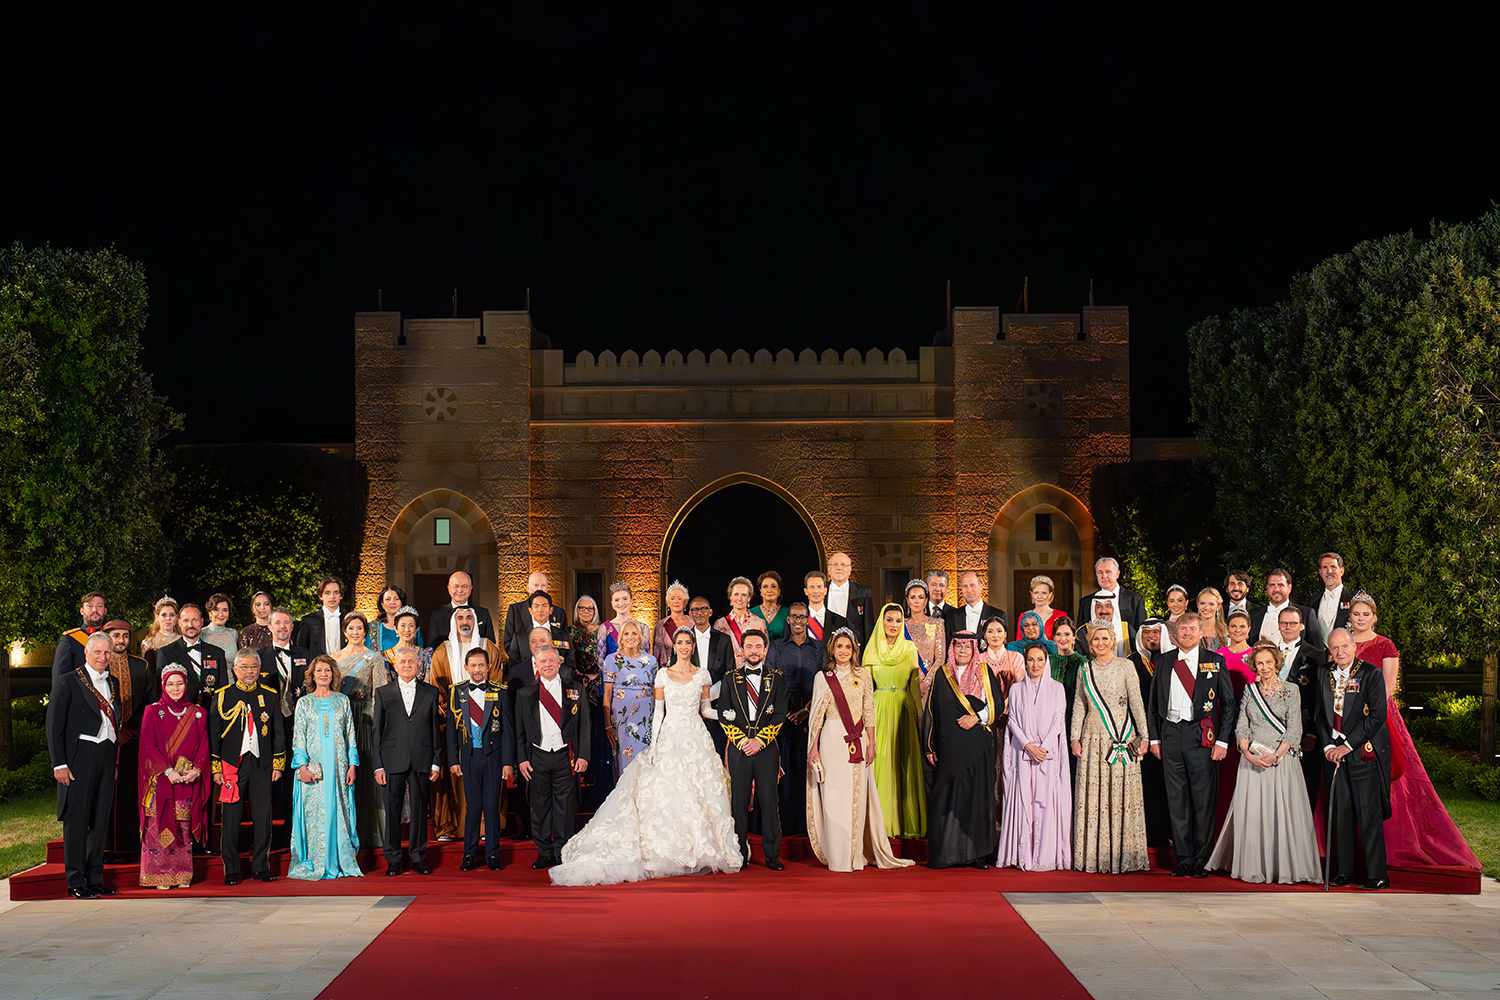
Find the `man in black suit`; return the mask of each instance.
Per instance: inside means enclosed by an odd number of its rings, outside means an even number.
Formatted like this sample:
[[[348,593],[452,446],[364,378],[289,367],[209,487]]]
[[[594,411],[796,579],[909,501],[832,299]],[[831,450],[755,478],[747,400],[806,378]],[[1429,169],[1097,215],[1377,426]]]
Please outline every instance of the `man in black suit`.
[[[103,856],[114,799],[118,728],[122,717],[118,686],[109,669],[111,642],[107,635],[96,632],[84,641],[85,666],[54,677],[46,715],[48,749],[58,787],[58,819],[63,822],[64,858],[68,890],[72,898],[87,899],[115,893],[103,884]]]
[[[282,779],[287,759],[288,732],[275,705],[276,691],[259,683],[260,660],[256,651],[246,648],[235,653],[233,682],[214,691],[208,719],[212,773],[223,812],[221,847],[225,885],[233,886],[242,881],[239,846],[243,808],[248,799],[253,813],[252,875],[264,883],[277,880],[269,859],[272,825],[272,786]]]
[[[546,573],[538,571],[530,574],[527,583],[527,597],[508,606],[501,647],[509,654],[512,649],[525,647],[529,631],[537,624],[531,613],[531,599],[538,591],[551,594]],[[566,617],[561,609],[549,604],[550,610],[544,621],[550,623],[552,627],[561,629],[566,627]]]
[[[510,662],[519,664],[524,660],[529,666],[529,650],[538,631],[546,631],[552,644],[559,650],[565,673],[571,673],[574,659],[569,630],[557,620],[556,611],[549,593],[544,590],[537,590],[528,596],[527,607],[524,621],[512,635],[506,652]],[[523,679],[529,679],[529,675],[523,675]]]
[[[1299,607],[1292,606],[1282,610],[1278,617],[1282,662],[1279,673],[1282,681],[1298,687],[1303,727],[1302,766],[1311,801],[1315,801],[1321,780],[1323,761],[1317,734],[1316,717],[1318,702],[1316,688],[1319,672],[1325,664],[1325,656],[1303,641],[1304,625]]]
[[[171,662],[185,667],[188,683],[187,699],[207,708],[217,689],[231,681],[223,650],[219,646],[202,640],[200,635],[204,622],[203,612],[197,604],[184,603],[179,610],[178,623],[180,638],[157,651],[157,672]]]
[[[100,631],[108,612],[106,599],[103,594],[96,591],[87,594],[81,599],[80,614],[80,625],[63,633],[54,651],[53,676],[69,674],[85,664],[84,646],[89,636]]]
[[[729,673],[714,704],[728,744],[727,764],[730,777],[731,806],[742,855],[747,866],[750,858],[748,842],[750,801],[753,789],[758,810],[766,864],[773,871],[785,869],[778,856],[781,832],[777,785],[781,761],[776,739],[786,721],[789,686],[782,672],[765,664],[768,645],[766,633],[752,628],[742,636],[743,664]]]
[[[110,638],[109,670],[116,683],[120,704],[116,793],[106,852],[114,856],[132,856],[139,848],[139,820],[136,796],[138,779],[137,770],[141,721],[145,706],[156,701],[159,696],[159,673],[155,678],[143,658],[128,653],[132,630],[128,622],[116,618],[104,624],[100,630]]]
[[[1318,573],[1324,586],[1314,610],[1321,633],[1326,636],[1335,629],[1347,627],[1351,600],[1360,588],[1345,581],[1345,561],[1339,553],[1330,551],[1319,555]]]
[[[286,732],[292,733],[296,703],[305,692],[307,666],[311,662],[312,654],[291,642],[294,625],[290,610],[277,606],[269,615],[269,625],[272,641],[271,646],[259,651],[260,671],[259,683],[274,690],[276,708]],[[272,790],[273,814],[285,820],[276,837],[278,847],[289,843],[291,832],[293,781],[276,783]]]
[[[1201,625],[1196,616],[1186,615],[1178,620],[1178,649],[1156,655],[1151,697],[1146,708],[1152,754],[1161,760],[1177,864],[1173,875],[1205,877],[1204,866],[1212,847],[1219,764],[1226,756],[1236,719],[1235,697],[1229,673],[1221,655],[1200,648]]]
[[[1279,619],[1280,612],[1288,607],[1296,607],[1301,614],[1305,629],[1303,641],[1315,649],[1321,651],[1325,650],[1324,638],[1311,607],[1292,603],[1292,578],[1289,570],[1278,567],[1268,572],[1265,587],[1269,604],[1260,607],[1251,617],[1251,629],[1249,641],[1252,645],[1260,641],[1280,642]]]
[[[478,635],[483,639],[496,640],[496,634],[490,611],[486,608],[471,602],[473,591],[472,577],[461,569],[450,574],[447,585],[450,601],[432,612],[424,637],[428,646],[435,649],[449,638],[452,616],[456,607],[464,606],[472,608],[476,613]]]
[[[808,628],[809,634],[815,641],[823,642],[830,635],[839,628],[847,625],[847,620],[827,607],[826,602],[828,591],[828,577],[822,570],[813,570],[804,575],[804,593],[806,597],[809,616]]]
[[[873,633],[878,609],[868,587],[851,580],[852,562],[847,553],[837,551],[828,557],[828,591],[826,602],[829,609],[845,618],[849,627],[857,633],[861,647]]]
[[[454,684],[449,693],[447,737],[447,758],[451,772],[464,783],[465,800],[464,851],[460,870],[468,871],[479,866],[479,831],[482,818],[485,829],[486,862],[491,871],[501,868],[499,849],[501,831],[500,804],[502,782],[511,780],[515,752],[513,707],[505,695],[506,685],[489,682],[489,656],[483,647],[468,650],[463,664],[469,680]]]
[[[695,595],[689,600],[688,611],[692,620],[698,665],[708,671],[711,679],[711,699],[717,699],[723,679],[736,666],[732,640],[729,635],[712,627],[713,609],[710,600],[702,595]],[[722,758],[726,744],[723,730],[715,718],[704,718],[715,747],[716,754]]]
[[[1354,878],[1356,827],[1363,855],[1367,889],[1388,888],[1386,849],[1382,823],[1390,817],[1390,745],[1387,724],[1387,696],[1381,667],[1357,660],[1355,642],[1347,629],[1336,629],[1329,637],[1330,662],[1320,670],[1317,725],[1331,805],[1329,821],[1333,826],[1331,867],[1333,884],[1346,885]]]
[[[371,741],[371,754],[376,782],[384,789],[386,820],[384,851],[387,862],[387,876],[401,875],[405,865],[401,843],[401,817],[409,796],[409,855],[411,866],[420,875],[430,874],[431,869],[424,861],[430,789],[441,773],[441,753],[438,743],[438,693],[436,687],[417,679],[419,659],[415,648],[399,648],[394,657],[398,681],[375,688],[374,720]]]
[[[928,616],[944,621],[946,625],[949,604],[946,603],[947,588],[949,580],[949,575],[946,571],[938,570],[930,570],[926,576],[926,584],[929,594],[928,608],[926,612]]]
[[[1148,754],[1140,760],[1141,777],[1148,846],[1154,848],[1165,847],[1171,842],[1172,826],[1167,801],[1161,760]],[[1143,705],[1150,706],[1154,682],[1155,658],[1165,650],[1170,652],[1173,648],[1164,620],[1155,617],[1146,619],[1138,635],[1139,643],[1131,658],[1135,666]],[[1073,709],[1069,704],[1066,709],[1070,723]],[[1070,758],[1074,763],[1076,774],[1076,758]]]
[[[304,649],[312,656],[324,654],[336,655],[343,646],[341,601],[342,597],[342,582],[336,577],[328,576],[320,582],[318,592],[320,607],[307,615],[298,623],[293,640],[293,644]]]
[[[1119,583],[1120,569],[1117,560],[1111,557],[1102,557],[1096,561],[1094,568],[1098,589],[1080,599],[1078,622],[1081,626],[1095,618],[1094,605],[1095,601],[1107,601],[1113,604],[1114,610],[1113,621],[1126,623],[1125,635],[1134,637],[1146,618],[1144,602],[1140,594]]]
[[[1265,606],[1250,599],[1250,594],[1252,583],[1250,575],[1246,571],[1235,569],[1227,573],[1224,585],[1226,598],[1222,612],[1227,617],[1232,611],[1241,610],[1254,621],[1256,613],[1264,610]]]
[[[581,685],[560,676],[562,658],[555,649],[543,648],[535,657],[536,676],[516,693],[515,754],[521,776],[528,782],[531,827],[538,854],[532,868],[541,869],[560,864],[562,848],[574,833],[578,803],[578,777],[587,769],[590,752],[590,707]]]
[[[958,607],[947,607],[943,610],[945,634],[951,636],[966,630],[982,637],[984,630],[983,623],[992,618],[998,618],[1002,623],[1006,623],[1006,616],[1003,610],[984,601],[982,588],[977,573],[970,571],[960,575],[960,595],[962,602]],[[1008,624],[1006,624],[1006,635],[1010,635]]]

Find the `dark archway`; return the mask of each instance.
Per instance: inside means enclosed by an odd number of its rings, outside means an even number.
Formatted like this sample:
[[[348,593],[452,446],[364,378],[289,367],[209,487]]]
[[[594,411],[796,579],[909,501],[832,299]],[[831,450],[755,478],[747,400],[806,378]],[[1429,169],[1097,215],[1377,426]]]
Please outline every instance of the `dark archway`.
[[[727,582],[736,575],[754,578],[766,570],[776,569],[784,579],[783,603],[802,599],[802,579],[805,573],[822,565],[822,554],[808,521],[789,501],[770,488],[740,480],[713,491],[685,511],[667,541],[664,584],[680,579],[693,595],[704,594],[713,604],[716,617],[727,610]]]

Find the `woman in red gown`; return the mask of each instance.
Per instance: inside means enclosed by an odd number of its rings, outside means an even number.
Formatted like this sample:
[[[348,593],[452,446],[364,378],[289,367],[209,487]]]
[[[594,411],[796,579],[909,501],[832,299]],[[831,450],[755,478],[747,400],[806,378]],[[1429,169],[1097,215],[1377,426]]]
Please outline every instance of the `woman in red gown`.
[[[1376,601],[1362,590],[1350,600],[1349,630],[1356,643],[1356,657],[1382,669],[1389,700],[1387,718],[1391,750],[1391,815],[1383,827],[1388,864],[1395,866],[1448,866],[1477,868],[1481,865],[1443,805],[1421,761],[1395,700],[1400,690],[1400,654],[1392,640],[1374,632],[1378,620]]]

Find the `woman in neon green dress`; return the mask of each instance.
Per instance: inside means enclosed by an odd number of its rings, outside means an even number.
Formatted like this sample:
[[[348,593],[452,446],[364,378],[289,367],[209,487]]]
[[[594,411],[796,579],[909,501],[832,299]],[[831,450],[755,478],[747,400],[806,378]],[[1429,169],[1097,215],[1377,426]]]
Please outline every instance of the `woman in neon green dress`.
[[[917,648],[905,634],[905,621],[901,607],[893,603],[884,605],[875,634],[863,654],[862,664],[870,670],[875,683],[876,741],[874,772],[887,834],[892,837],[921,838],[926,836],[926,808],[922,760],[919,737],[920,689]]]

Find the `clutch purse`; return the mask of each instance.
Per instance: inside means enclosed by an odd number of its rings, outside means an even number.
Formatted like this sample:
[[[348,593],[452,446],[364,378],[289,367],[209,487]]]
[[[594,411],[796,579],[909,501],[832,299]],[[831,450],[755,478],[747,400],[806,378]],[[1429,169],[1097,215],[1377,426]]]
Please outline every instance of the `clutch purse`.
[[[194,768],[193,763],[184,757],[179,756],[174,764],[173,769],[178,775],[185,775],[191,772]]]
[[[322,768],[320,764],[316,762],[309,762],[308,767],[315,780],[321,780],[322,776]]]
[[[816,783],[821,784],[824,780],[824,771],[820,761],[813,763],[814,774]]]

